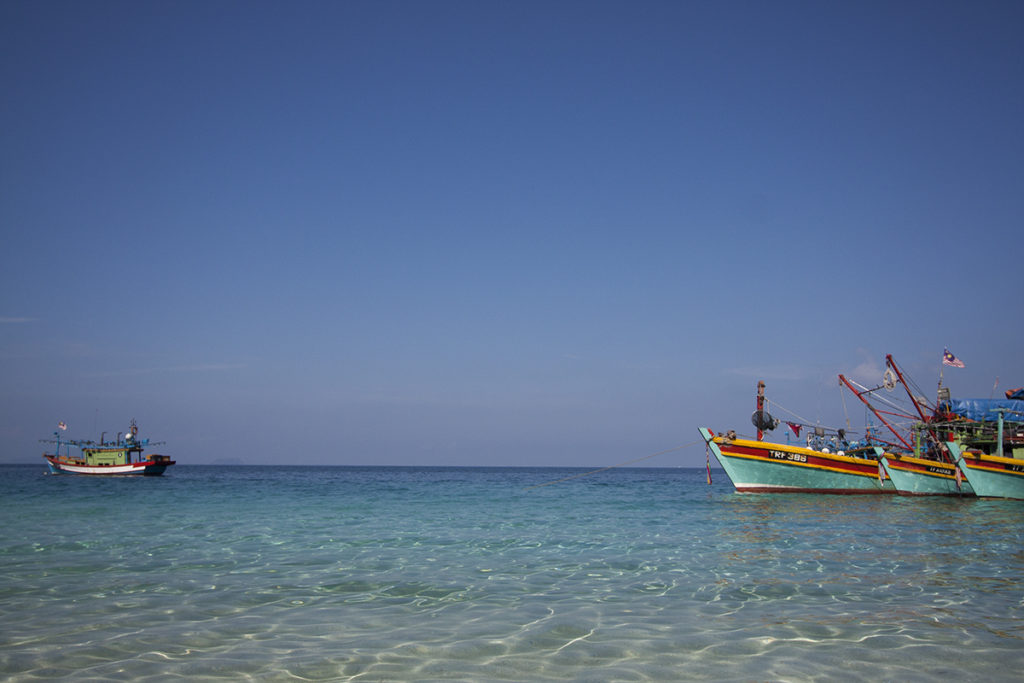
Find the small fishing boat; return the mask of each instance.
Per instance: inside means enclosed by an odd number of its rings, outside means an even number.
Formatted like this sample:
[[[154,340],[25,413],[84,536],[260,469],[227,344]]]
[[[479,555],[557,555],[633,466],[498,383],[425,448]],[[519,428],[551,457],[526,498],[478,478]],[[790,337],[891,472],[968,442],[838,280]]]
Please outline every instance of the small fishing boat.
[[[946,444],[977,496],[989,498],[1004,498],[1024,500],[1024,400],[1011,399],[999,400],[974,399],[960,402],[952,401],[946,405],[953,414],[961,416],[964,421],[956,424]]]
[[[924,458],[898,452],[885,452],[881,462],[887,477],[891,479],[896,490],[901,495],[960,495],[967,496],[974,495],[974,490],[970,483],[964,479],[962,472],[956,464],[932,458]]]
[[[764,382],[758,382],[757,409],[750,418],[757,431],[756,439],[738,437],[733,430],[718,434],[707,428],[700,428],[700,433],[739,493],[781,493],[879,494],[894,492],[893,484],[881,475],[879,460],[882,449],[876,446],[847,440],[845,430],[825,428],[792,422],[787,423],[799,437],[800,428],[808,427],[806,446],[763,441],[764,432],[773,430],[781,422],[771,416],[765,407]]]
[[[168,455],[144,455],[144,450],[151,445],[149,439],[139,439],[137,425],[133,418],[127,432],[118,434],[114,440],[107,441],[102,434],[99,442],[79,440],[61,440],[61,433],[66,427],[62,421],[59,425],[60,431],[54,431],[55,439],[42,442],[57,444],[54,453],[44,453],[43,457],[47,461],[50,473],[55,474],[66,473],[88,475],[131,475],[158,476],[175,463]],[[78,448],[77,454],[72,454],[71,447]],[[61,446],[65,446],[65,453],[61,453]]]
[[[1020,457],[1010,457],[990,455],[971,449],[962,449],[957,442],[950,442],[950,448],[958,458],[958,463],[977,496],[988,498],[1004,498],[1024,500],[1024,460]]]

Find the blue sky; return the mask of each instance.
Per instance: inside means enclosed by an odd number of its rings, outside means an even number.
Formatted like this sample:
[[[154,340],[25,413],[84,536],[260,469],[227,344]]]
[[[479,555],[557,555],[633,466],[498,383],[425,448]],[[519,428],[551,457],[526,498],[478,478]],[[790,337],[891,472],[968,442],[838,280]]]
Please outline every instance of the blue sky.
[[[809,421],[863,425],[863,414],[839,396],[838,372],[875,384],[890,352],[923,387],[934,387],[946,345],[968,366],[944,372],[955,396],[984,396],[1024,383],[1019,285],[1024,199],[1024,5],[1019,2],[17,2],[0,7],[0,462],[36,462],[58,419],[79,439],[124,429],[132,417],[180,463],[466,465],[605,466],[696,441],[698,426],[748,431],[757,380],[764,379],[771,399]],[[704,448],[690,447],[646,464],[703,466]]]

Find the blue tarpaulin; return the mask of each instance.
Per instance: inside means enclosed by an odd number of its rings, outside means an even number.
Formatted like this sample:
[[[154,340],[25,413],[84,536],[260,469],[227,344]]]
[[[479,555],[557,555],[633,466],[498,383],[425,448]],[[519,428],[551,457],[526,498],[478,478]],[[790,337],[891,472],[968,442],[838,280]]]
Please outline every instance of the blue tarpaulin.
[[[998,418],[998,410],[1004,410],[1004,421],[1024,422],[1024,400],[1000,399],[953,399],[943,403],[941,407],[964,418],[976,421],[996,422]]]

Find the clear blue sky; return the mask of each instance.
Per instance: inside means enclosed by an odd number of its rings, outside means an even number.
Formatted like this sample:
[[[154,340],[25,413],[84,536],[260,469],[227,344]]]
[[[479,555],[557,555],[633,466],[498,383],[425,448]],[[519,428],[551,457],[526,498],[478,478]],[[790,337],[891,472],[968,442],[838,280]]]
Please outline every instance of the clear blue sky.
[[[699,439],[697,426],[748,431],[756,382],[765,379],[770,397],[808,420],[845,421],[836,373],[878,382],[885,353],[893,353],[923,387],[934,387],[945,345],[968,364],[944,374],[956,396],[981,396],[1024,384],[1020,283],[1024,220],[1024,2],[463,2],[3,2],[0,14],[0,462],[36,462],[58,419],[79,439],[124,429],[132,418],[182,464],[236,458],[251,464],[610,465]],[[703,466],[704,448],[694,447],[645,464]],[[863,420],[846,398],[854,428]]]

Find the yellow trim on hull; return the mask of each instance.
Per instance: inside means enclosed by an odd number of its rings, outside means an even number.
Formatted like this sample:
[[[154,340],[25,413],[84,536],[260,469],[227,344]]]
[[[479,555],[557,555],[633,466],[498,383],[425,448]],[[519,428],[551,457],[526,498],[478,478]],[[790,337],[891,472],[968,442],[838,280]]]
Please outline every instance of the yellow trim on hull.
[[[861,472],[856,472],[841,468],[755,455],[726,452],[721,446],[737,446],[769,451],[777,451],[838,461],[861,466],[877,467],[877,461],[872,459],[857,458],[835,453],[827,453],[807,448],[745,439],[730,439],[716,435],[713,440],[718,446],[723,456],[741,459],[761,461],[794,466],[809,469],[822,470],[862,477],[877,478],[877,473]]]
[[[955,479],[955,465],[948,463],[909,456],[896,456],[893,454],[887,453],[885,454],[887,466],[906,472],[952,479]],[[929,470],[923,472],[917,469],[903,468],[897,466],[902,463],[907,463],[916,465],[925,468],[932,468],[937,467],[948,471],[948,473]]]
[[[1015,476],[1024,476],[1024,460],[1015,458],[1010,458],[991,455],[986,455],[976,456],[964,455],[961,461],[966,468],[985,471],[1000,474],[1005,474]],[[1016,470],[1010,470],[1000,467],[984,466],[989,464],[1023,468],[1020,471]]]

